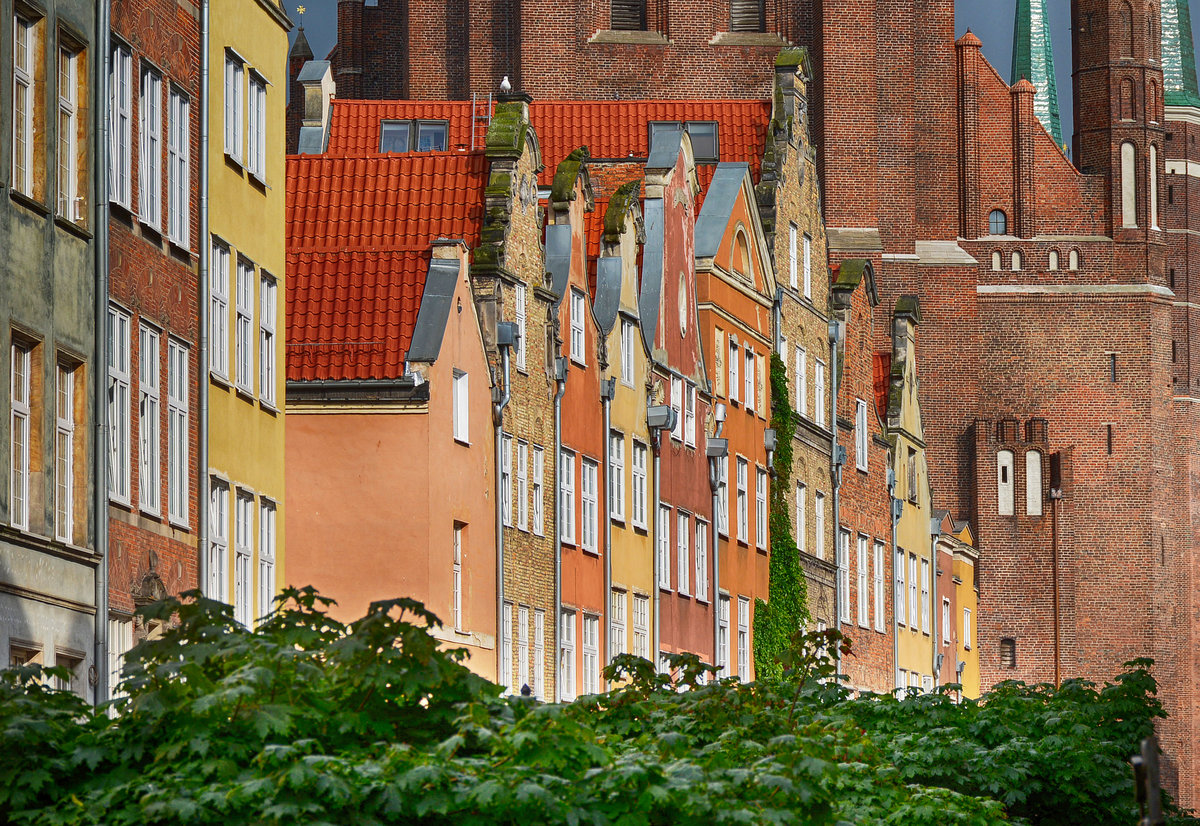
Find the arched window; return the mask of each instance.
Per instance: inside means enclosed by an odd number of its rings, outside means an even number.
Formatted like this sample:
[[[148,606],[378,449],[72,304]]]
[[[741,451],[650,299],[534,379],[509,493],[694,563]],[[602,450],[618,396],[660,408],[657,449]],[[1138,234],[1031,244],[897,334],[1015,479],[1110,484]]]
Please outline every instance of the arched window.
[[[989,215],[989,233],[992,235],[1002,235],[1007,234],[1007,218],[1005,212],[999,209],[993,209]]]
[[[1042,454],[1036,450],[1028,450],[1026,454],[1026,515],[1037,516],[1042,515]]]
[[[1159,31],[1158,18],[1157,12],[1152,8],[1149,11],[1147,31],[1148,37],[1148,52],[1147,56],[1150,61],[1158,61],[1161,43],[1161,39]]]
[[[1002,268],[1002,256],[1001,252],[997,250],[998,251],[993,251],[991,258],[993,271],[1000,271]]]
[[[1011,258],[1011,270],[1015,272],[1023,270],[1023,257],[1021,251],[1013,251]]]
[[[1131,79],[1127,78],[1121,81],[1120,94],[1120,118],[1123,120],[1133,120],[1135,116],[1134,85]]]
[[[1000,450],[997,455],[998,515],[1014,515],[1014,482],[1013,477],[1014,453],[1009,450]]]
[[[1119,44],[1121,57],[1133,57],[1133,19],[1132,8],[1128,2],[1123,2],[1119,10],[1118,15],[1117,39]]]
[[[1147,95],[1146,114],[1147,120],[1153,123],[1158,123],[1158,94],[1157,83],[1151,80],[1148,86]]]
[[[1121,144],[1121,227],[1133,228],[1137,226],[1136,201],[1136,178],[1135,147],[1130,141]]]
[[[1060,267],[1060,258],[1058,250],[1050,250],[1048,258],[1048,269],[1052,271],[1057,271]]]
[[[1068,269],[1072,271],[1078,271],[1080,268],[1080,255],[1078,250],[1074,249],[1069,251],[1068,262]]]
[[[731,269],[737,274],[747,279],[752,279],[752,271],[746,232],[739,227],[735,236],[735,242],[731,257]]]
[[[1150,144],[1148,151],[1148,155],[1149,205],[1151,229],[1158,230],[1158,195],[1157,184],[1158,180],[1157,171],[1157,148],[1155,144]]]
[[[1015,639],[1010,637],[1000,639],[1000,655],[1001,665],[1006,668],[1016,668],[1016,654]]]

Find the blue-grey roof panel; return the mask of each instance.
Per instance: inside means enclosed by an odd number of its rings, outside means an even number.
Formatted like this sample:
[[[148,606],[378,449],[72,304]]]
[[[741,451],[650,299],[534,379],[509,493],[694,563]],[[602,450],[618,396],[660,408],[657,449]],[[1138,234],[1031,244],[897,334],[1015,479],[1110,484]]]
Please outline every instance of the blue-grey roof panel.
[[[735,163],[719,163],[704,199],[701,211],[695,229],[695,257],[700,258],[710,258],[716,255],[730,219],[740,189],[745,178],[749,173],[749,164],[741,162]]]
[[[432,259],[429,268],[408,354],[407,361],[435,362],[438,357],[460,271],[459,261],[452,259]]]

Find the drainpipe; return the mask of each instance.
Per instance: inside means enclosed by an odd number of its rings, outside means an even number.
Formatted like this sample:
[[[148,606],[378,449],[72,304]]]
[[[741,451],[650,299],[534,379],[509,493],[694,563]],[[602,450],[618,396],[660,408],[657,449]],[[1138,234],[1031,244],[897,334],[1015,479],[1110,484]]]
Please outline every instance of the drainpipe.
[[[615,389],[616,377],[611,377],[601,383],[601,398],[603,409],[603,458],[606,483],[605,489],[604,538],[605,589],[602,605],[602,615],[606,617],[605,638],[608,642],[607,648],[611,652],[612,642],[608,637],[611,632],[611,620],[609,616],[612,587],[611,532],[611,513],[612,479],[609,471],[611,467],[611,439],[610,435],[611,419],[611,404]]]
[[[197,388],[199,401],[198,448],[198,524],[197,537],[198,559],[198,587],[209,596],[208,546],[209,522],[209,399],[208,388],[210,336],[209,274],[211,247],[209,236],[209,148],[210,118],[209,107],[211,100],[209,89],[210,65],[210,0],[201,0],[200,91],[199,251],[199,351]]]
[[[654,489],[652,518],[647,521],[651,525],[653,597],[654,603],[653,642],[654,662],[656,670],[661,659],[660,607],[661,603],[659,583],[660,575],[657,543],[658,539],[660,512],[661,484],[660,480],[662,431],[674,429],[675,417],[673,409],[666,405],[652,405],[653,398],[648,395],[647,402],[647,424],[652,449],[654,453]]]
[[[97,705],[109,699],[108,624],[108,463],[107,381],[103,372],[108,362],[107,337],[109,280],[109,209],[108,170],[110,149],[108,95],[97,95],[98,142],[94,175],[96,196],[95,259],[96,271],[94,392],[96,435],[94,443],[95,482],[93,486],[95,530],[95,549],[97,560],[95,583],[96,615],[94,637],[94,663],[96,678],[94,701]],[[110,51],[108,40],[110,24],[110,6],[108,0],[98,3],[97,37],[99,78],[108,80]]]
[[[500,401],[493,406],[495,480],[502,480],[503,425],[503,415],[511,397],[510,351],[512,346],[512,336],[519,335],[514,322],[501,322],[498,326],[497,336],[503,368],[504,382],[503,393]],[[498,496],[496,500],[496,514],[495,519],[497,556],[496,560],[497,630],[496,650],[498,679],[502,686],[507,686],[506,680],[511,680],[511,674],[502,674],[503,656],[504,608],[504,548],[503,499]],[[497,488],[502,491],[502,485],[498,484]],[[503,329],[511,326],[507,332]]]
[[[934,532],[934,524],[931,518],[931,549],[932,553],[931,568],[930,609],[932,637],[931,636],[932,652],[933,684],[935,690],[940,684],[941,665],[944,660],[944,655],[938,651],[940,643],[939,630],[940,607],[938,585],[939,570],[938,565],[938,543],[935,538],[939,534]]]
[[[836,570],[835,583],[835,627],[840,631],[843,606],[841,604],[841,584],[843,573],[840,554],[841,529],[840,524],[840,497],[841,469],[844,462],[843,451],[838,442],[838,348],[844,339],[845,331],[844,323],[834,317],[829,321],[828,336],[830,344],[831,392],[831,429],[832,433],[831,450],[832,491],[831,497],[833,524],[835,531],[833,549]],[[842,658],[840,645],[835,652],[836,675],[842,674]]]
[[[903,508],[903,501],[895,497],[896,479],[894,468],[889,468],[887,474],[887,481],[889,496],[891,536],[891,554],[895,565],[897,545],[898,521]],[[894,663],[893,674],[893,680],[898,684],[899,666],[899,615],[896,604],[894,592],[893,599],[893,659]],[[903,571],[898,572],[893,568],[893,592],[898,577]]]
[[[562,573],[562,536],[560,492],[561,420],[561,402],[565,392],[568,372],[566,357],[560,356],[555,359],[555,376],[557,388],[554,400],[554,498],[555,549],[554,572],[554,615],[556,648],[560,646],[562,603],[561,579]],[[556,681],[555,694],[557,702],[563,702],[562,685],[562,667],[561,657],[556,649],[555,654],[555,673]]]
[[[724,676],[729,664],[721,662],[722,653],[720,645],[720,577],[718,526],[719,510],[720,467],[722,460],[728,457],[728,441],[721,437],[726,413],[724,404],[717,401],[714,413],[716,429],[713,437],[708,440],[707,453],[709,461],[709,470],[713,520],[711,527],[711,538],[713,565],[713,602],[714,664],[719,667],[718,676]]]
[[[1061,685],[1061,653],[1060,630],[1059,581],[1058,558],[1059,554],[1058,541],[1058,505],[1062,497],[1062,488],[1051,488],[1050,494],[1052,541],[1052,597],[1053,623],[1054,683],[1057,688]]]

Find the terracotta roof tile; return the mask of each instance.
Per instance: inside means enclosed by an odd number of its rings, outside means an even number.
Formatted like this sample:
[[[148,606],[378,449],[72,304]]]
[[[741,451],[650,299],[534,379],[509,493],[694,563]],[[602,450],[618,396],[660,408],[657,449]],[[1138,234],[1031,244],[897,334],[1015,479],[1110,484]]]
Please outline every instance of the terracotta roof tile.
[[[890,387],[891,354],[887,352],[877,352],[873,354],[872,370],[875,401],[878,414],[881,419],[886,419],[888,412],[888,400]]]
[[[332,104],[330,137],[327,155],[358,155],[379,153],[380,144],[380,121],[385,120],[448,120],[448,134],[447,149],[454,151],[468,151],[471,147],[472,104],[468,101],[399,101],[341,100],[333,99]],[[482,135],[487,131],[484,125],[476,134]],[[477,149],[484,148],[481,142]]]

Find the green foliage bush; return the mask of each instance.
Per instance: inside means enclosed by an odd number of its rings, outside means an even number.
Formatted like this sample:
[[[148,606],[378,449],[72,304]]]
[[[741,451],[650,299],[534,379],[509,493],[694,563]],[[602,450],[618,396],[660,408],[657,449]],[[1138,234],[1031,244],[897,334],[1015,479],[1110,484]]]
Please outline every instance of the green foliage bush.
[[[122,696],[109,711],[92,709],[74,695],[42,687],[37,667],[4,672],[0,683],[0,824],[340,824],[727,824],[1044,824],[1135,823],[1131,776],[1124,760],[1162,714],[1146,662],[1136,662],[1113,684],[1100,688],[1074,681],[1059,689],[1010,683],[980,702],[953,703],[947,695],[851,698],[836,682],[825,650],[849,644],[833,630],[798,639],[779,680],[744,685],[732,681],[704,684],[705,667],[694,655],[673,657],[675,680],[656,673],[650,662],[625,655],[605,671],[615,690],[568,705],[539,705],[527,699],[500,697],[500,689],[466,670],[461,652],[445,651],[426,631],[438,620],[409,599],[378,603],[359,621],[344,625],[327,615],[328,601],[308,589],[285,592],[276,611],[254,632],[234,623],[229,606],[192,596],[153,607],[152,616],[175,623],[161,638],[141,644],[127,658]]]

